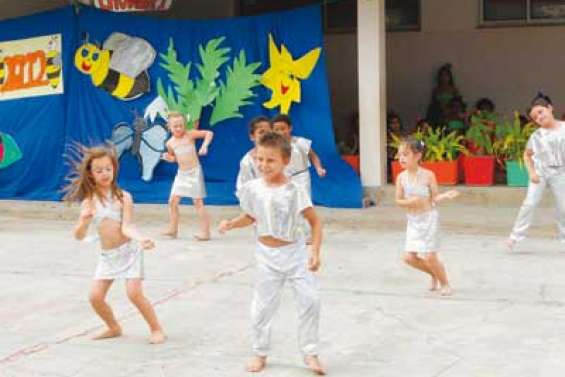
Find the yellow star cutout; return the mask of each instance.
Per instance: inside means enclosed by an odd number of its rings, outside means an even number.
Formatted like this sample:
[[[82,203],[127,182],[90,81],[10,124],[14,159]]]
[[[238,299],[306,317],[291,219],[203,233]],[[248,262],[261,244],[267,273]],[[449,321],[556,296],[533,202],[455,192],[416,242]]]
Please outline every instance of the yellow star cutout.
[[[299,103],[301,100],[301,84],[300,80],[306,79],[309,77],[317,62],[321,52],[321,48],[316,48],[310,51],[299,59],[295,60],[285,46],[281,43],[281,50],[279,51],[271,34],[269,34],[269,50],[270,68],[263,73],[260,81],[264,86],[272,91],[271,99],[263,104],[267,108],[271,109],[280,106],[280,112],[287,115],[293,102]]]

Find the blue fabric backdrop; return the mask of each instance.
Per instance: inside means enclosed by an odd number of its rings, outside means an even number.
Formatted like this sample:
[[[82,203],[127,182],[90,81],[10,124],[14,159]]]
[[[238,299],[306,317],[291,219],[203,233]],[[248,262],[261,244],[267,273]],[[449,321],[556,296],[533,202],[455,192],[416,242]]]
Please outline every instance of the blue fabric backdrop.
[[[77,16],[71,7],[0,23],[0,40],[10,40],[57,33],[63,33],[63,50],[65,94],[0,102],[0,130],[13,136],[22,150],[23,158],[8,168],[0,171],[0,198],[58,200],[67,169],[63,155],[68,145],[73,142],[93,145],[108,139],[115,124],[124,121],[132,123],[132,108],[141,113],[156,96],[156,78],[161,78],[166,86],[170,85],[166,72],[159,66],[159,57],[149,70],[152,92],[134,101],[120,101],[92,85],[90,77],[79,72],[73,65],[74,52],[82,43],[81,36],[87,31],[90,39],[102,43],[112,32],[116,31],[146,39],[158,52],[165,52],[172,37],[180,62],[199,62],[198,45],[220,36],[227,37],[222,45],[231,48],[230,58],[245,49],[248,62],[262,62],[258,72],[262,73],[269,67],[268,48],[268,34],[272,33],[278,48],[283,42],[295,58],[323,44],[320,8],[316,6],[252,17],[199,21],[176,21],[104,12],[84,7]],[[332,123],[324,52],[320,58],[310,77],[302,82],[302,103],[293,105],[289,114],[294,121],[294,134],[312,139],[313,147],[320,156],[328,172],[328,176],[320,180],[312,169],[313,197],[316,204],[333,207],[361,207],[361,188],[359,178],[336,152]],[[276,112],[265,109],[261,104],[270,98],[270,91],[260,85],[253,90],[257,93],[254,104],[241,108],[243,119],[232,119],[218,123],[213,129],[215,136],[208,155],[201,159],[205,173],[209,204],[235,204],[234,187],[240,159],[252,146],[247,134],[247,122],[257,115],[274,116]],[[146,183],[141,180],[137,160],[128,153],[121,158],[120,185],[134,195],[136,202],[166,203],[175,172],[175,165],[162,162],[156,168],[153,181]],[[207,106],[202,115],[201,128],[207,129],[210,110]]]

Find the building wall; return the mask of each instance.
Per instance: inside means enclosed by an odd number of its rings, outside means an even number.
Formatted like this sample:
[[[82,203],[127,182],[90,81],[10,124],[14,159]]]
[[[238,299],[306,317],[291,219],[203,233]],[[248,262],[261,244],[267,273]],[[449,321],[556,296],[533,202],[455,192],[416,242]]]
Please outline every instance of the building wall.
[[[431,96],[437,68],[445,62],[452,62],[456,84],[468,105],[472,106],[479,97],[489,97],[494,101],[499,112],[510,116],[514,110],[524,110],[537,90],[541,89],[553,98],[558,113],[565,112],[565,82],[562,78],[565,70],[565,54],[559,50],[565,46],[565,26],[546,26],[478,28],[479,0],[422,0],[422,30],[415,32],[387,32],[387,82],[388,108],[399,112],[405,124],[412,125],[418,116],[424,117]]]

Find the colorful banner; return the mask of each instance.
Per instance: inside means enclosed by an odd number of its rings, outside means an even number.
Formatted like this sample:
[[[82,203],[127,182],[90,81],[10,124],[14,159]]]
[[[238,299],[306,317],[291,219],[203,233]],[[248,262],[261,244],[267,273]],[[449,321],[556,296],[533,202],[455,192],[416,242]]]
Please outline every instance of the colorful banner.
[[[117,12],[153,11],[164,11],[170,8],[173,0],[81,0],[81,2],[87,5],[90,5],[103,10]]]
[[[25,39],[0,42],[0,100],[9,100],[19,98],[47,95],[60,94],[64,93],[63,86],[61,50],[61,33],[52,35]]]

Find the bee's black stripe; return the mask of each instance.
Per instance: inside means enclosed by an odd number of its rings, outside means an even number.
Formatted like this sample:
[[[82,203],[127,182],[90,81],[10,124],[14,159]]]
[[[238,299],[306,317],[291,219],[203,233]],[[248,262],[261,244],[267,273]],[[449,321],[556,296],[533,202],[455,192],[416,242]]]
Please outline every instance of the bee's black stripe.
[[[53,65],[53,63],[54,57],[49,57],[47,60],[47,65]]]
[[[115,90],[119,82],[120,74],[116,71],[110,68],[106,77],[103,81],[101,85],[101,89],[102,88],[108,92],[111,93]]]
[[[47,73],[47,77],[48,79],[52,79],[57,78],[60,74],[60,70],[58,70],[58,71],[50,73]]]

